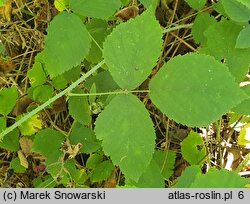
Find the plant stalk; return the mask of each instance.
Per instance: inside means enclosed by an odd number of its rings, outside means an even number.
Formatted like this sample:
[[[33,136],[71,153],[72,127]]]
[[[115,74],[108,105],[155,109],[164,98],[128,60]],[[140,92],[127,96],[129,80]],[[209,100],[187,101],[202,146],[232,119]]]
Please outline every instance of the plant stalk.
[[[180,25],[166,29],[165,28],[162,32],[163,34],[173,31],[178,30],[184,28],[189,28],[193,26],[193,24],[183,24],[185,25]]]
[[[103,60],[95,66],[89,71],[74,82],[67,88],[54,96],[44,103],[39,106],[35,109],[22,117],[22,118],[6,129],[0,133],[0,142],[4,136],[12,131],[16,128],[18,127],[27,120],[42,110],[55,101],[59,98],[71,91],[79,84],[84,81],[88,77],[94,73],[96,71],[104,64],[104,60]]]

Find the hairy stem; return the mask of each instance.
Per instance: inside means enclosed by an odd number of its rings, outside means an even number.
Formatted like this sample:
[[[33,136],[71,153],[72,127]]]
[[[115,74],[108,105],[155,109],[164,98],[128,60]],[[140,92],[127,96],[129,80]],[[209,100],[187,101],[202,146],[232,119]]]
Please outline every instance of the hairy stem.
[[[19,120],[9,127],[0,133],[0,142],[4,136],[12,131],[16,128],[18,127],[27,120],[42,110],[55,101],[59,98],[73,90],[76,86],[85,80],[97,70],[104,64],[104,60],[103,60],[95,66],[89,71],[73,83],[67,88],[54,96],[44,103],[39,106],[35,109],[24,116]]]

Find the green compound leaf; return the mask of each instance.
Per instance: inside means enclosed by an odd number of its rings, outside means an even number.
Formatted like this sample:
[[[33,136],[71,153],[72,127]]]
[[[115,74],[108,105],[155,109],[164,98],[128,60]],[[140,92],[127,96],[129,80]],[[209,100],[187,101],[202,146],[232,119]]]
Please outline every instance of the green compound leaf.
[[[84,59],[87,55],[90,49],[91,41],[89,34],[85,26],[82,22],[79,17],[71,13],[63,12],[54,17],[47,30],[48,35],[45,38],[45,48],[44,52],[45,56],[44,60],[45,60],[46,69],[52,78],[61,74],[69,70],[73,67],[79,65]]]
[[[163,177],[161,173],[161,171],[158,165],[154,159],[153,158],[151,162],[149,165],[145,170],[145,171],[139,179],[138,182],[131,181],[126,182],[126,185],[131,186],[133,186],[139,188],[164,188],[165,185]]]
[[[250,108],[249,110],[250,104],[250,85],[245,86],[241,87],[241,88],[249,97],[233,108],[232,111],[233,111],[237,113],[246,115],[250,115]]]
[[[17,157],[13,159],[12,160],[10,163],[10,168],[14,169],[14,172],[19,173],[24,173],[26,170],[26,168],[22,166],[19,158]]]
[[[61,133],[55,130],[48,128],[42,130],[35,135],[35,138],[32,145],[32,151],[37,152],[47,157],[54,152],[58,150],[61,146],[64,140],[64,135]]]
[[[103,72],[99,72],[97,75],[93,76],[87,80],[84,84],[86,88],[90,91],[93,85],[94,83],[96,87],[96,93],[109,92],[111,92],[120,89],[120,88],[117,84],[113,79],[109,71],[101,71]],[[101,101],[99,102],[105,103],[108,97],[107,95],[102,95],[104,96],[98,96],[98,99]],[[93,104],[91,104],[92,106],[93,107]],[[93,112],[93,108],[92,109]]]
[[[187,167],[182,173],[180,177],[177,178],[177,183],[172,187],[177,188],[189,188],[191,186],[195,179],[197,177],[202,174],[201,173],[200,166],[196,165],[192,165],[192,166]]]
[[[149,85],[150,93],[150,97],[155,105],[166,115],[177,122],[193,127],[196,126],[206,126],[218,119],[223,114],[238,104],[248,96],[240,89],[229,72],[227,67],[218,61],[216,61],[213,57],[201,54],[192,54],[187,54],[183,56],[178,56],[168,61],[160,70],[151,81]],[[188,73],[188,76],[184,73]]]
[[[80,151],[84,153],[91,153],[101,148],[101,143],[100,141],[96,139],[95,135],[92,129],[81,126],[82,127],[74,127],[68,137],[72,145],[76,145],[77,143],[81,143],[82,145]]]
[[[196,177],[195,181],[192,183],[190,187],[193,188],[242,188],[247,184],[248,184],[250,180],[246,178],[241,177],[237,172],[229,171],[225,169],[217,170],[218,169],[215,170],[211,169],[210,171],[205,174],[202,174]]]
[[[72,83],[76,81],[76,80],[80,78],[81,74],[81,66],[77,66],[75,67],[74,67],[68,71],[67,71],[63,74],[62,75],[68,83]]]
[[[91,48],[87,57],[86,58],[89,62],[94,63],[98,63],[102,58],[102,54],[103,56],[102,50],[97,46],[96,41],[101,48],[103,47],[103,43],[108,34],[107,31],[108,24],[106,21],[98,19],[93,19],[88,23],[87,22],[86,27],[89,32],[96,42],[92,41],[91,46]]]
[[[246,22],[250,20],[250,10],[249,3],[246,3],[246,1],[238,0],[221,0],[221,1],[223,5],[224,9],[230,18],[235,21],[240,22]],[[243,2],[245,3],[242,3]]]
[[[0,91],[0,114],[4,115],[8,115],[11,111],[15,105],[16,101],[18,97],[18,95],[17,88],[14,86],[10,88],[4,88],[1,90]]]
[[[64,74],[70,71],[71,70],[67,71],[62,74],[57,76],[52,79],[52,86],[56,89],[58,90],[63,89],[66,87],[67,87],[67,81],[64,76]]]
[[[186,3],[188,3],[188,5],[192,8],[196,10],[201,10],[205,5],[207,0],[185,0]]]
[[[84,183],[88,178],[87,174],[86,173],[85,169],[82,169],[80,170],[76,168],[76,164],[75,160],[71,159],[68,159],[64,164],[63,166],[71,179],[73,179],[74,182],[78,184],[84,184]]]
[[[105,160],[107,161],[104,161],[97,165],[93,171],[91,172],[90,177],[91,181],[94,182],[99,182],[105,180],[111,175],[113,170],[114,170],[114,166],[110,160]]]
[[[239,48],[250,48],[250,26],[247,26],[247,27],[242,30],[241,30],[239,34],[236,42],[236,46],[234,47]]]
[[[96,127],[95,128],[96,135],[98,139],[103,140],[102,143],[104,153],[110,156],[114,164],[119,166],[127,179],[131,179],[137,182],[139,178],[143,173],[150,162],[154,151],[155,135],[152,122],[150,118],[149,114],[139,99],[133,95],[130,94],[126,95],[121,95],[115,96],[111,102],[107,105],[105,109],[98,117],[95,123]]]
[[[192,27],[192,34],[195,41],[197,43],[205,44],[206,42],[206,37],[204,36],[204,32],[209,26],[214,24],[216,23],[216,19],[212,16],[211,16],[207,13],[203,12],[203,13],[198,14],[195,19],[194,23]],[[204,23],[205,22],[207,23]]]
[[[27,75],[30,81],[31,86],[34,87],[44,84],[46,81],[46,75],[43,68],[44,61],[43,60],[44,56],[44,52],[41,52],[40,54],[39,52],[35,58],[35,62],[32,67],[27,73]]]
[[[25,135],[30,136],[34,134],[40,130],[41,128],[42,130],[42,121],[39,117],[39,114],[35,114],[35,115],[26,120],[26,121],[19,126],[19,129],[22,135]],[[22,116],[18,116],[16,120],[17,121],[21,118],[25,116],[23,114]]]
[[[56,181],[49,175],[45,176],[43,176],[43,181],[40,177],[36,177],[32,182],[33,186],[36,188],[52,188],[56,187],[57,183],[57,181]]]
[[[159,0],[140,0],[141,3],[147,8],[151,6],[154,8],[156,8],[157,4],[158,6]],[[163,0],[167,2],[170,1],[172,0],[170,0]]]
[[[28,90],[30,91],[28,94],[33,100],[43,103],[47,101],[48,100],[53,97],[54,91],[53,87],[49,85],[39,85],[41,86],[32,87]]]
[[[121,6],[121,2],[118,0],[110,0],[106,1],[102,0],[70,0],[70,7],[73,11],[74,12],[83,16],[85,16],[102,19],[107,19],[114,14],[117,9]]]
[[[245,115],[246,116],[250,114],[250,108],[249,110],[250,104],[250,98],[247,99],[243,101],[242,102],[232,109],[232,111],[236,113]]]
[[[131,1],[129,0],[120,0],[122,4],[122,6],[129,5],[127,4]]]
[[[91,122],[91,116],[90,107],[88,102],[88,98],[85,96],[71,96],[69,97],[68,106],[70,115],[78,122],[84,125],[89,125]],[[80,94],[82,94],[85,92],[79,88],[77,88],[72,91],[72,93]]]
[[[203,33],[207,38],[205,50],[206,49],[208,50],[205,52],[219,60],[225,59],[224,60],[229,69],[231,73],[235,78],[237,82],[241,82],[244,79],[249,67],[250,60],[250,49],[239,49],[235,48],[236,41],[241,30],[242,30],[242,26],[237,25],[231,21],[226,20],[222,20],[222,21],[211,26]]]
[[[246,6],[246,7],[250,9],[250,1],[248,0],[236,0],[239,2]]]
[[[91,104],[95,103],[96,99],[97,99],[96,95],[90,95],[89,98],[89,104]],[[96,94],[97,93],[96,90],[96,86],[94,82],[92,86],[90,89],[89,93],[92,94]]]
[[[151,9],[149,9],[141,15],[122,24],[118,25],[108,37],[104,43],[104,58],[107,65],[111,74],[115,81],[122,89],[126,89],[130,90],[134,89],[140,85],[147,77],[150,73],[152,69],[155,65],[161,51],[162,39],[162,31]]]
[[[103,159],[103,155],[97,154],[99,153],[93,153],[95,154],[91,154],[88,159],[86,163],[86,167],[90,169],[92,169],[97,168],[95,167],[101,163]]]
[[[185,160],[189,162],[189,164],[193,165],[197,165],[201,163],[205,157],[206,155],[206,149],[205,149],[203,141],[201,137],[198,133],[191,131],[187,137],[181,142],[181,153]]]
[[[176,157],[176,153],[172,151],[168,151],[156,150],[153,156],[154,159],[158,165],[160,169],[161,173],[165,180],[169,178],[173,173],[174,166]]]
[[[226,12],[225,11],[224,7],[222,3],[222,1],[217,1],[219,2],[214,3],[216,2],[213,2],[212,6],[214,10],[222,15],[227,18],[229,18]]]
[[[66,9],[69,3],[69,0],[55,0],[54,3],[55,8],[59,11],[62,11]]]
[[[11,151],[18,151],[20,147],[19,144],[19,133],[17,129],[15,129],[9,133],[5,136],[4,137],[0,142],[0,148],[5,149]]]
[[[73,161],[68,159],[64,162],[63,158],[64,156],[63,152],[57,149],[56,149],[48,155],[48,157],[45,162],[46,166],[46,171],[60,184],[62,184],[67,185],[67,184],[69,181],[69,171],[63,166],[65,165],[67,167],[69,162],[71,166]]]
[[[53,78],[52,80],[52,84],[54,88],[58,90],[66,88],[68,83],[71,83],[77,80],[80,76],[81,68],[80,66],[76,66],[69,70],[58,76]]]
[[[87,80],[85,84],[84,84],[87,89],[90,90],[93,85],[94,84],[95,84],[97,93],[105,92],[109,92],[114,91],[119,89],[119,87],[113,79],[111,75],[110,76],[110,72],[106,71],[101,71],[103,72],[99,72],[97,75],[93,76]]]
[[[75,169],[73,172],[72,177],[75,183],[83,185],[81,184],[84,184],[89,177],[86,172],[85,169]],[[71,166],[66,169],[70,170],[68,169],[73,168]],[[78,186],[81,187],[83,186]]]

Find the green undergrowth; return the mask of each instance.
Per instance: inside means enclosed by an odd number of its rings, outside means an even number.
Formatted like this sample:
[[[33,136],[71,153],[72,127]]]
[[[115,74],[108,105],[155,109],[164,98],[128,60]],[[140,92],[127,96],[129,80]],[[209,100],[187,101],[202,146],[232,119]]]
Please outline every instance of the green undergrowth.
[[[32,181],[33,187],[101,187],[228,187],[235,188],[249,186],[249,179],[238,174],[247,163],[247,157],[238,168],[231,171],[224,169],[223,159],[221,126],[222,116],[231,113],[231,117],[245,119],[247,125],[242,128],[237,144],[243,147],[250,143],[250,138],[246,138],[250,112],[249,85],[241,87],[240,82],[246,81],[250,62],[250,29],[249,25],[250,15],[250,4],[245,0],[221,0],[209,6],[217,14],[209,15],[206,0],[185,0],[187,6],[195,11],[192,24],[171,23],[165,27],[161,26],[155,16],[155,10],[158,5],[173,2],[150,0],[141,0],[139,15],[126,21],[117,20],[113,14],[131,2],[127,0],[109,0],[108,2],[100,0],[56,0],[55,5],[59,12],[48,25],[44,42],[46,47],[36,55],[32,68],[26,73],[30,84],[26,95],[33,101],[22,115],[13,118],[10,113],[20,97],[16,85],[0,89],[0,147],[14,155],[8,166],[16,173],[25,173],[31,168],[36,169],[36,176]],[[190,28],[194,44],[197,48],[196,52],[189,51],[158,62],[164,50],[165,36],[171,32]],[[168,144],[170,138],[169,121],[185,126],[188,131],[186,137],[179,142],[179,150]],[[53,111],[60,98],[65,102],[60,103],[66,107],[60,125],[52,121],[61,116],[55,112],[49,126],[43,119],[49,111]],[[208,133],[202,135],[200,129],[207,130],[212,125],[216,125],[215,142],[219,165],[212,165],[216,163],[210,149]],[[159,137],[153,113],[156,110],[162,113],[161,117],[165,118],[164,145],[158,145]],[[181,156],[187,167],[182,169],[181,175],[175,175],[176,162]],[[35,160],[32,164],[27,159],[31,157]]]

